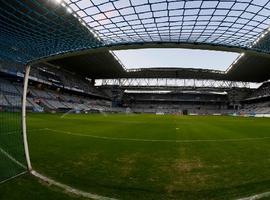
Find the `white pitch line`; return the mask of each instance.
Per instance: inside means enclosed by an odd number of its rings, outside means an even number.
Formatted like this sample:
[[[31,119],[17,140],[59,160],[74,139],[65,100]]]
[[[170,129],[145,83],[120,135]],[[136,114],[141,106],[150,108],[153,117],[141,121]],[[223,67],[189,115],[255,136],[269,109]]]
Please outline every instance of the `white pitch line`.
[[[20,173],[9,178],[2,181],[0,181],[0,184],[6,183],[7,182],[18,177],[27,173],[29,171],[25,171],[21,173]]]
[[[109,137],[101,136],[89,135],[78,133],[73,133],[68,131],[64,131],[47,128],[39,129],[41,130],[48,130],[54,132],[62,133],[75,136],[85,137],[89,137],[97,139],[112,140],[116,140],[120,141],[120,140],[124,141],[128,141],[147,142],[165,142],[180,143],[184,143],[203,142],[227,142],[242,141],[246,141],[261,140],[270,139],[270,137],[250,138],[229,139],[218,139],[220,140],[214,139],[205,139],[189,140],[171,140],[145,139],[137,139],[127,138]]]
[[[0,135],[10,135],[16,133],[17,133],[21,130],[15,130],[17,131],[13,131],[7,132],[3,134]]]
[[[258,194],[248,197],[246,197],[238,199],[236,200],[256,200],[268,197],[270,197],[270,192],[266,192],[264,193]]]
[[[45,182],[55,186],[64,190],[67,192],[72,194],[78,196],[95,200],[118,200],[113,198],[101,196],[99,195],[86,192],[80,190],[69,186],[62,183],[56,181],[37,172],[33,170],[32,169],[31,174]]]
[[[7,152],[3,149],[0,147],[0,152],[10,159],[12,161],[18,165],[25,169],[27,169],[27,167],[17,160]]]
[[[17,131],[12,131],[6,132],[0,135],[9,135],[14,134],[19,132],[20,134],[22,130],[15,130]],[[42,129],[35,129],[27,130],[27,132],[37,131],[44,130],[44,128]]]

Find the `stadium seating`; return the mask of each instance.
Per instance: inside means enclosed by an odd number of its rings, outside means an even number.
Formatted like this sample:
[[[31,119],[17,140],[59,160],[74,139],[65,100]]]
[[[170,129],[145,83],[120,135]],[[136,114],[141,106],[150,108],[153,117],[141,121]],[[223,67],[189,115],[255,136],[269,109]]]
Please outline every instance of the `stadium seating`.
[[[48,111],[53,110],[65,110],[70,109],[85,110],[89,110],[95,107],[110,107],[110,102],[106,100],[97,100],[89,98],[84,96],[80,96],[73,94],[67,94],[58,93],[55,91],[47,89],[42,90],[38,89],[33,86],[29,86],[28,92],[27,105],[27,110],[42,111],[44,109]],[[21,105],[22,88],[22,84],[12,82],[12,81],[1,78],[0,81],[0,107],[15,107],[20,109]]]
[[[127,112],[128,107],[130,112],[141,113],[182,113],[187,110],[189,114],[229,114],[233,113],[248,114],[270,114],[270,101],[268,97],[270,97],[270,82],[264,82],[257,90],[233,88],[225,94],[221,94],[195,91],[170,93],[171,94],[160,94],[150,93],[146,94],[140,93],[126,93],[122,92],[117,98],[118,103],[112,108],[112,102],[107,99],[113,99],[113,92],[106,90],[102,91],[92,86],[88,80],[69,72],[50,67],[45,64],[40,64],[32,68],[31,73],[30,80],[40,83],[42,87],[35,85],[30,85],[28,90],[27,109],[35,111],[50,111],[85,110],[83,111],[96,110],[110,112]],[[22,86],[22,82],[18,82],[18,80],[5,77],[0,79],[0,107],[21,107],[21,98],[23,90]],[[18,75],[23,74],[23,68],[17,64],[13,63],[5,63],[0,66],[0,71],[10,74],[14,73]],[[49,89],[52,84],[61,89],[61,92],[58,92],[54,89]],[[237,103],[237,107],[229,106]]]
[[[18,91],[14,85],[12,84],[10,84],[10,82],[4,79],[0,79],[0,91],[10,93],[17,94],[18,92]]]
[[[249,97],[255,99],[257,98],[268,97],[270,96],[270,82],[265,82],[265,83],[261,85],[258,89],[254,91],[255,92]]]
[[[6,97],[2,94],[0,94],[0,106],[8,106],[9,104],[6,99]]]

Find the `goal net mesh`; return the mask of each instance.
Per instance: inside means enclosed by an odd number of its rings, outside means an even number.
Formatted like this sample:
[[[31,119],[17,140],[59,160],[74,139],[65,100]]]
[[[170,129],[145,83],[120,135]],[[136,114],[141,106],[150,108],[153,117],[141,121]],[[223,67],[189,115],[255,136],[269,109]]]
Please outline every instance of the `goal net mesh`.
[[[26,164],[24,152],[22,132],[21,125],[21,106],[22,102],[21,98],[22,84],[19,84],[15,86],[10,83],[15,81],[6,77],[0,79],[0,141],[0,183],[1,183],[25,171],[26,171]]]

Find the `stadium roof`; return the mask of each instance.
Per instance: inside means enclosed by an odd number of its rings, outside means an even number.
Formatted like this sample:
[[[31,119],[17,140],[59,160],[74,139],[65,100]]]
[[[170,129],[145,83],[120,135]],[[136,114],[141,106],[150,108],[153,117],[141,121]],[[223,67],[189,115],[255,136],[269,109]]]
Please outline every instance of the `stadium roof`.
[[[237,52],[246,53],[236,65],[243,63],[249,65],[245,71],[253,70],[252,62],[258,64],[255,60],[259,60],[263,64],[259,68],[267,70],[265,74],[253,74],[248,78],[241,78],[241,74],[232,67],[228,74],[237,79],[260,81],[264,80],[269,71],[267,58],[254,58],[259,55],[270,58],[270,36],[269,32],[270,16],[270,0],[164,0],[61,0],[13,0],[1,2],[0,23],[0,58],[23,63],[28,63],[38,61],[47,61],[52,59],[85,53],[98,48],[107,49],[121,49],[151,47],[165,47],[169,46],[178,47],[213,49],[220,49]]]
[[[50,61],[49,63],[54,65],[59,66],[69,71],[72,71],[83,76],[99,79],[106,78],[115,78],[124,77],[125,75],[125,70],[109,51],[103,51],[101,52],[94,52],[90,54],[81,55],[62,58]]]
[[[168,78],[191,79],[202,79],[225,80],[232,81],[255,82],[262,82],[268,80],[270,76],[270,59],[266,57],[257,55],[249,54],[248,53],[237,62],[232,65],[232,67],[225,71],[202,69],[188,68],[146,68],[130,70],[126,70],[109,51],[99,51],[92,53],[56,59],[49,62],[49,63],[77,73],[89,77],[97,79],[106,79],[129,78]]]

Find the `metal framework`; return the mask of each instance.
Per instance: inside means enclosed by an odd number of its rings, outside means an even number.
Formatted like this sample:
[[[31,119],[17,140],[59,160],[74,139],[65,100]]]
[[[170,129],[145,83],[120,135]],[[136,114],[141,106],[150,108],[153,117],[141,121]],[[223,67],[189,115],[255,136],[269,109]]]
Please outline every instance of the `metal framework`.
[[[171,87],[169,86],[185,87],[204,88],[208,87],[213,88],[236,88],[234,87],[241,88],[250,88],[250,83],[246,82],[224,81],[226,80],[210,80],[188,79],[183,79],[161,78],[151,79],[147,78],[123,78],[121,79],[103,79],[96,82],[98,82],[103,86],[110,86],[108,85],[115,86],[156,86],[156,87],[160,86]]]
[[[270,21],[270,0],[264,0],[116,0],[31,0],[25,1],[14,0],[1,2],[0,13],[0,58],[26,63],[33,62],[43,58],[61,54],[105,47],[145,44],[182,44],[218,46],[261,52],[270,53],[269,27]]]
[[[221,44],[231,46],[238,46],[247,47],[252,46],[254,42],[263,31],[269,27],[269,5],[267,0],[252,0],[248,1],[238,0],[224,0],[220,1],[214,0],[186,0],[182,1],[176,0],[121,0],[117,1],[109,0],[100,1],[92,0],[65,0],[67,5],[85,24],[93,29],[105,44],[119,43],[164,41],[171,42],[180,42],[203,43]]]

